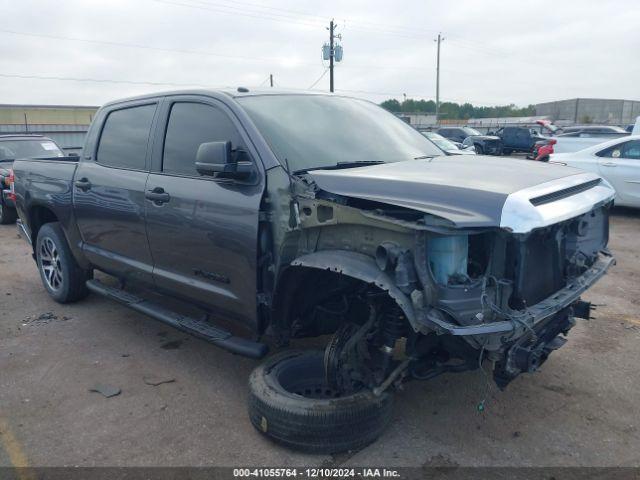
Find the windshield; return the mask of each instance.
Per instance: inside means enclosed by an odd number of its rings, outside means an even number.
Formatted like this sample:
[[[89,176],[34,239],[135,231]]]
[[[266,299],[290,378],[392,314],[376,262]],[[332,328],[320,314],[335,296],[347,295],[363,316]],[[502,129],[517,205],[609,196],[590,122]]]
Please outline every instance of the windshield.
[[[483,135],[478,131],[470,127],[464,127],[463,129],[466,135],[471,136]]]
[[[0,162],[5,161],[11,161],[16,159],[29,158],[42,158],[61,157],[65,156],[55,143],[47,139],[17,139],[15,140],[6,140],[0,141]]]
[[[433,132],[420,132],[425,136],[443,150],[447,151],[452,150],[458,150],[458,147],[452,142],[446,138],[437,133]]]
[[[262,134],[281,164],[288,163],[292,171],[329,167],[352,162],[393,162],[411,160],[420,157],[430,157],[443,155],[442,151],[417,131],[392,114],[370,102],[356,99],[321,95],[267,95],[263,96],[250,96],[237,99]]]

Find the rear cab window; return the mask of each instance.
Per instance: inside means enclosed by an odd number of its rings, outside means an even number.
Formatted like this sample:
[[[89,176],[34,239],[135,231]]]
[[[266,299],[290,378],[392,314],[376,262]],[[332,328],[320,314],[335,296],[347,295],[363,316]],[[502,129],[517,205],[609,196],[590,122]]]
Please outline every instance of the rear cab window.
[[[103,126],[99,141],[96,158],[96,162],[105,166],[136,170],[144,170],[146,165],[146,156],[153,119],[156,109],[156,103],[128,107],[111,111],[107,116]]]

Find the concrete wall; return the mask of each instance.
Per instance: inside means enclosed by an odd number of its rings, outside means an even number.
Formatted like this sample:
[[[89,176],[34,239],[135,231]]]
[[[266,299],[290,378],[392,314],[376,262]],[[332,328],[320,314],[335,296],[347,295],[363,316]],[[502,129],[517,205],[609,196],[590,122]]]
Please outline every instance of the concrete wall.
[[[23,105],[0,105],[0,134],[40,134],[53,139],[67,152],[79,152],[84,142],[85,135],[98,107],[90,106],[57,106]]]
[[[90,106],[51,106],[29,105],[0,105],[0,125],[7,125],[42,124],[89,125],[98,107]]]
[[[420,127],[427,127],[436,125],[436,117],[435,115],[420,113],[410,113],[398,112],[400,113],[395,113],[397,116],[409,124],[417,128]]]
[[[583,123],[610,124],[625,125],[635,122],[636,117],[640,115],[640,101],[612,99],[598,99],[578,98],[544,103],[535,105],[536,115],[541,116],[548,116],[554,121],[568,121],[572,123]]]

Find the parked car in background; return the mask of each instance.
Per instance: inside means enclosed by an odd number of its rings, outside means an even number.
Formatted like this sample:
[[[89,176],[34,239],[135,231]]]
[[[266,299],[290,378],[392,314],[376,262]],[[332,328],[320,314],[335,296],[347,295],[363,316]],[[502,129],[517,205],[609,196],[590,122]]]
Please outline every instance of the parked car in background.
[[[7,224],[15,222],[17,216],[14,201],[13,194],[10,188],[10,181],[12,177],[12,165],[14,160],[20,158],[43,158],[60,157],[64,156],[59,146],[52,140],[46,137],[39,135],[0,135],[0,224]]]
[[[563,164],[599,174],[611,184],[616,191],[615,204],[625,206],[640,208],[640,134],[616,139],[572,153],[558,154],[551,155],[550,162]]]
[[[563,135],[565,134],[556,136],[555,153],[572,153],[604,143],[608,141],[608,139],[600,136],[592,136],[588,134],[571,134]]]
[[[0,224],[9,224],[15,222],[17,215],[15,207],[15,200],[12,188],[13,175],[12,166],[13,160],[0,160]]]
[[[439,127],[437,133],[454,142],[462,143],[465,148],[474,147],[477,154],[498,155],[502,155],[502,142],[499,137],[490,135],[483,135],[477,130],[470,127]]]
[[[619,126],[605,125],[573,125],[575,126],[564,127],[562,131],[562,135],[576,134],[578,135],[583,134],[592,136],[611,137],[617,137],[627,135],[629,132]]]
[[[550,157],[554,152],[554,147],[557,142],[556,138],[546,138],[546,139],[537,141],[534,145],[532,153],[526,157],[536,161],[549,162]]]
[[[533,128],[513,126],[506,126],[498,130],[495,135],[501,138],[503,145],[503,155],[509,155],[513,152],[522,152],[531,153],[536,142],[547,139]]]
[[[447,154],[450,155],[476,155],[475,148],[471,146],[466,148],[460,143],[456,143],[451,141],[446,138],[435,132],[429,131],[421,131],[421,133],[435,144]]]

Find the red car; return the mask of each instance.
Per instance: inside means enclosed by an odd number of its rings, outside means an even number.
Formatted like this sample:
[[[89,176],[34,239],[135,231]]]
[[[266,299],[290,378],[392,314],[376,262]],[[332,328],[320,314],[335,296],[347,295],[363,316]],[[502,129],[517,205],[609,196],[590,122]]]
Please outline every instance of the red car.
[[[538,161],[549,162],[550,155],[554,153],[554,146],[558,140],[551,138],[546,140],[542,140],[535,143],[532,151],[532,155],[528,158]]]

